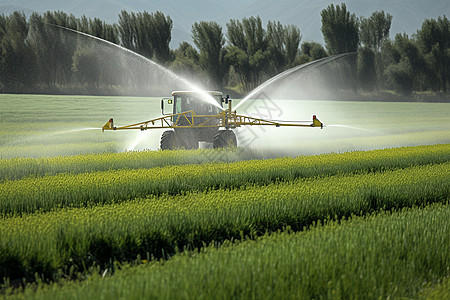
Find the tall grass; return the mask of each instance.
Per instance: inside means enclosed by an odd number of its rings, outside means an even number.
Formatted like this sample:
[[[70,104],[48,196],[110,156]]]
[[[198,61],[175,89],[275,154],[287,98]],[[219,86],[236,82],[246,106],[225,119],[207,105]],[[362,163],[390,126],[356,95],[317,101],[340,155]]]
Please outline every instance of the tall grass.
[[[0,160],[0,181],[15,180],[30,176],[37,177],[66,173],[74,174],[123,169],[146,169],[173,165],[192,164],[199,164],[211,162],[230,162],[261,158],[261,155],[256,152],[249,149],[235,148],[237,149],[220,149],[210,150],[206,149],[190,150],[164,151],[130,151],[119,153],[86,154],[82,155],[52,157],[30,158],[16,158]]]
[[[446,162],[450,161],[450,144],[442,145],[394,149],[292,158],[283,158],[264,160],[241,161],[232,163],[213,163],[197,165],[184,165],[161,167],[146,169],[124,169],[74,174],[62,173],[51,176],[29,177],[18,180],[0,182],[0,215],[10,215],[52,210],[57,207],[82,207],[98,204],[114,203],[151,195],[176,194],[191,191],[200,191],[221,188],[233,188],[251,184],[264,185],[279,181],[290,181],[299,178],[312,178],[316,176],[376,172],[412,166]],[[123,155],[125,164],[135,165],[133,158],[137,158],[138,163],[145,155],[130,155],[130,159]],[[161,160],[168,162],[173,153],[160,154]],[[107,166],[108,162],[102,161],[99,164]],[[82,158],[75,157],[77,164]],[[104,157],[110,156],[100,156],[100,161]],[[190,154],[190,151],[181,153]],[[56,165],[60,164],[56,159]]]
[[[172,165],[201,164],[209,162],[232,162],[263,158],[264,154],[248,149],[235,148],[237,149],[218,149],[210,150],[206,149],[192,150],[162,151],[145,151],[68,156],[35,158],[24,158],[4,159],[0,160],[0,181],[15,180],[30,176],[37,177],[62,173],[74,174],[92,172],[125,169],[147,169]],[[309,166],[314,165],[328,173],[361,171],[365,170],[372,171],[432,163],[442,163],[450,160],[450,144],[432,145],[367,151],[363,151],[313,156],[301,156],[294,158],[288,158],[269,160],[279,169],[286,166],[286,162],[303,166]],[[256,163],[255,161],[239,163],[243,170]]]
[[[68,208],[42,213],[6,218],[0,221],[0,277],[34,278],[35,271],[48,279],[57,276],[57,269],[67,275],[72,267],[79,271],[84,271],[84,267],[96,264],[106,268],[111,261],[132,261],[138,256],[164,258],[186,248],[200,247],[212,241],[221,242],[231,239],[240,239],[244,236],[254,237],[290,226],[294,230],[300,230],[319,220],[349,216],[353,214],[362,215],[381,209],[396,209],[435,202],[445,202],[450,200],[450,163],[438,165],[430,165],[363,175],[343,175],[259,186],[248,186],[242,189],[221,189],[216,191],[187,193],[176,196],[165,195],[115,204],[74,209]]]
[[[103,278],[96,276],[82,283],[68,283],[62,286],[57,285],[43,286],[36,292],[31,288],[13,298],[22,299],[170,299],[358,299],[388,299],[417,297],[425,285],[450,275],[450,252],[448,248],[450,241],[450,206],[435,205],[424,209],[414,209],[391,213],[383,213],[362,218],[352,217],[345,221],[334,221],[324,225],[316,224],[308,231],[294,234],[286,233],[277,234],[231,246],[216,248],[212,246],[205,248],[197,255],[184,254],[175,256],[171,261],[157,262],[137,267],[128,268],[111,277]]]

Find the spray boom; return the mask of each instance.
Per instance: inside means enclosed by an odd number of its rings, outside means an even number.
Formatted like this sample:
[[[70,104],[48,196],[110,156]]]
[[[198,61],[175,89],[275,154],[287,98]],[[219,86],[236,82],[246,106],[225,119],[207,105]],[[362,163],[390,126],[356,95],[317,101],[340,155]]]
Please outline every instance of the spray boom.
[[[137,129],[141,130],[171,128],[208,128],[215,127],[219,128],[232,129],[243,126],[274,126],[279,127],[283,126],[298,127],[318,127],[323,128],[323,123],[314,114],[311,121],[288,121],[263,119],[237,114],[236,110],[232,111],[232,100],[227,98],[225,100],[225,104],[228,104],[228,109],[222,111],[216,115],[198,115],[192,110],[187,111],[175,114],[166,115],[155,119],[134,124],[118,127],[115,126],[112,118],[103,126],[102,130],[116,130]]]

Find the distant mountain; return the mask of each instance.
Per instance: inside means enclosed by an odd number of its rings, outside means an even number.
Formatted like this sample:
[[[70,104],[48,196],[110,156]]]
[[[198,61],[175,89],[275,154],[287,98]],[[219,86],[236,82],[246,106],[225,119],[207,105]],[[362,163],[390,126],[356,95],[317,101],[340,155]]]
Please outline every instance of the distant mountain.
[[[9,14],[15,10],[23,10],[28,16],[32,11],[40,12],[60,10],[78,17],[85,15],[89,17],[97,17],[111,23],[117,22],[120,10],[153,12],[158,10],[171,17],[174,24],[171,47],[176,48],[181,41],[191,42],[191,27],[194,22],[203,21],[216,21],[224,27],[229,20],[259,15],[265,24],[268,20],[280,21],[283,25],[294,24],[300,28],[304,41],[314,41],[323,42],[321,30],[321,21],[320,12],[331,3],[339,4],[344,1],[350,11],[358,16],[370,16],[372,12],[382,10],[394,16],[391,31],[391,36],[405,32],[409,34],[415,33],[426,18],[436,18],[445,14],[450,18],[450,2],[446,0],[374,0],[370,1],[364,0],[331,1],[327,0],[281,0],[277,1],[269,0],[193,0],[189,1],[169,0],[76,0],[69,1],[49,0],[32,1],[27,0],[0,0],[0,13]]]

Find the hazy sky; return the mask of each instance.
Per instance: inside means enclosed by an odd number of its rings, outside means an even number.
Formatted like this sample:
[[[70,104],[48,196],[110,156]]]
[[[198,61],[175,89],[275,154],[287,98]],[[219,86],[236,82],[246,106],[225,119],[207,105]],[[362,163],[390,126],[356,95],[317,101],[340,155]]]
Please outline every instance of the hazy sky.
[[[371,1],[363,0],[332,1],[328,0],[281,0],[277,1],[267,0],[230,0],[226,1],[218,0],[193,0],[189,1],[171,0],[77,0],[73,1],[45,0],[36,1],[30,0],[0,0],[0,12],[10,13],[17,8],[25,9],[27,13],[34,11],[43,12],[49,10],[59,10],[79,16],[84,15],[91,17],[98,17],[110,23],[117,22],[117,15],[121,10],[154,12],[158,10],[171,17],[174,24],[171,47],[175,49],[181,41],[191,41],[191,25],[197,21],[216,21],[223,26],[231,19],[240,19],[251,16],[261,16],[265,24],[269,20],[279,21],[286,25],[293,24],[299,27],[304,41],[311,40],[322,42],[320,11],[325,8],[331,3],[339,4],[345,2],[349,10],[359,16],[370,16],[371,12],[383,10],[393,16],[391,34],[407,32],[409,35],[417,31],[425,18],[436,18],[445,14],[450,16],[450,2],[446,0],[375,0]]]

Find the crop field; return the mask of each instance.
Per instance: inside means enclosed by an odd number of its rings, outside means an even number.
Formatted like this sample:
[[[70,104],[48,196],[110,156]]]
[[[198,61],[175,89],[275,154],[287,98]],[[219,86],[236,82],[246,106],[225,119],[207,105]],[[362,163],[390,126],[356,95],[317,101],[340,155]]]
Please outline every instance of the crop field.
[[[304,108],[301,119],[315,113],[329,126],[323,129],[258,129],[236,134],[243,144],[234,149],[214,149],[155,151],[161,131],[146,133],[101,132],[98,128],[111,117],[123,124],[159,116],[159,99],[56,96],[33,96],[0,95],[2,103],[0,137],[0,298],[13,299],[306,299],[444,299],[450,297],[450,127],[448,104],[331,102],[301,102],[294,104]],[[273,111],[272,119],[295,119],[291,109],[284,113]],[[263,104],[285,107],[292,101]],[[266,134],[274,147],[267,147]],[[262,108],[255,103],[253,108],[262,113]],[[286,146],[279,146],[285,139]]]
[[[255,158],[351,151],[444,143],[450,143],[450,103],[419,103],[324,101],[249,100],[239,108],[238,113],[260,118],[280,120],[311,120],[313,113],[327,126],[323,129],[254,127],[239,128],[235,131],[238,138],[238,146],[259,153]],[[159,148],[159,140],[163,130],[144,131],[101,132],[100,128],[112,117],[118,125],[125,125],[160,117],[160,98],[65,96],[23,95],[0,95],[0,158],[29,157],[48,157],[67,155],[123,152],[127,150],[155,150]]]
[[[192,292],[189,288],[202,282],[203,289],[196,289],[194,298],[228,298],[255,295],[259,298],[382,297],[418,296],[427,286],[437,285],[449,275],[450,257],[450,222],[448,206],[450,191],[450,144],[444,144],[348,153],[200,164],[157,165],[175,153],[185,157],[193,151],[139,152],[51,158],[3,160],[1,173],[0,276],[4,279],[4,292],[14,297],[53,297],[68,298],[105,297],[136,297],[136,293],[150,297],[177,298]],[[145,159],[155,162],[145,168],[137,168],[139,160]],[[22,292],[17,287],[17,282],[35,282]],[[105,165],[112,160],[117,161],[107,171]],[[191,267],[199,276],[188,276]],[[265,286],[268,290],[262,294],[258,286]],[[82,169],[88,165],[93,165],[91,170]],[[35,292],[36,277],[39,289]],[[132,281],[133,288],[125,288]]]

